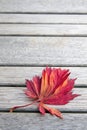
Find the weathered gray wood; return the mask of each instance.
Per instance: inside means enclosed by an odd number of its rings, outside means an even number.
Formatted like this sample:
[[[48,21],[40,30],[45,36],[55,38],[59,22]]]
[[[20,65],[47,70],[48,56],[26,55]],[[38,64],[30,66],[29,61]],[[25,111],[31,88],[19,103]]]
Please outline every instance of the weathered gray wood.
[[[51,1],[43,0],[44,1],[36,0],[24,0],[26,1],[22,0],[7,0],[9,1],[5,0],[0,0],[0,12],[54,12],[58,13],[59,12],[63,12],[67,13],[69,12],[73,13],[71,12],[77,13],[75,12],[80,13],[87,13],[87,1],[85,0],[78,0],[80,1],[76,0],[72,1],[72,0],[49,0]]]
[[[55,25],[55,24],[50,25],[52,24],[22,24],[24,25],[20,24],[0,24],[0,35],[54,35],[52,36],[58,35],[59,37],[59,35],[63,36],[61,35],[65,36],[70,35],[74,36],[76,35],[80,36],[83,35],[81,36],[87,35],[87,25],[66,25],[62,24],[64,25],[59,24]]]
[[[0,23],[50,23],[54,24],[52,23],[58,24],[56,23],[63,24],[65,23],[66,24],[87,24],[87,15],[75,15],[77,14],[73,15],[68,15],[70,14],[66,15],[54,14],[0,14]]]
[[[8,12],[12,14],[0,14],[0,23],[17,23],[15,24],[0,24],[0,34],[5,36],[0,36],[0,65],[29,65],[33,66],[48,65],[46,64],[57,66],[61,65],[64,66],[87,66],[87,37],[54,37],[52,36],[87,36],[87,15],[57,15],[57,13],[83,13],[87,13],[87,0],[74,0],[76,1],[68,0],[49,0],[51,1],[43,0],[44,1],[36,0],[7,0],[0,0],[0,12]],[[11,130],[11,129],[15,130],[19,129],[23,130],[27,129],[28,130],[32,130],[36,129],[41,130],[41,129],[46,130],[51,130],[55,129],[62,130],[62,129],[67,130],[73,129],[80,130],[87,130],[86,119],[87,121],[87,114],[78,114],[78,112],[83,112],[87,112],[87,89],[83,87],[87,85],[87,67],[69,67],[72,73],[71,76],[73,78],[77,77],[76,85],[83,85],[82,88],[74,88],[74,92],[82,95],[78,97],[65,106],[50,106],[56,108],[61,111],[70,112],[77,112],[76,114],[70,114],[68,113],[64,114],[64,120],[59,120],[59,119],[48,114],[44,117],[37,113],[37,107],[33,105],[28,108],[19,109],[19,111],[22,110],[22,112],[29,111],[30,113],[0,113],[0,130]],[[17,85],[17,87],[5,86],[0,86],[0,111],[8,110],[12,107],[16,105],[22,105],[31,102],[29,98],[25,95],[23,91],[26,87],[20,87],[20,85],[24,85],[26,78],[31,78],[37,74],[41,74],[43,67],[5,67],[1,66],[0,69],[0,85]],[[31,35],[35,36],[48,35],[53,37],[19,37],[17,35]],[[16,35],[17,37],[6,37],[5,35]],[[50,15],[46,13],[48,13],[56,13]],[[23,24],[25,23],[35,23],[33,24]],[[46,14],[41,15],[40,13],[44,13]],[[84,25],[77,25],[79,24],[86,24]],[[31,14],[33,13],[39,13],[37,14]],[[22,24],[16,24],[20,22]],[[35,113],[31,113],[31,112],[35,111]]]
[[[20,84],[24,85],[25,83],[25,79],[32,79],[33,77],[33,76],[37,75],[41,76],[41,73],[44,68],[45,67],[0,67],[0,85],[6,84],[7,85],[13,85],[17,84],[15,85],[19,84],[20,86]],[[71,73],[70,76],[72,78],[77,78],[75,85],[79,85],[82,86],[80,85],[84,86],[85,85],[86,87],[87,83],[87,72],[86,74],[87,70],[87,67],[83,68],[85,67],[62,67],[62,69],[69,69]]]
[[[22,105],[27,104],[31,102],[31,98],[30,100],[24,93],[25,88],[23,87],[0,87],[0,110],[6,110],[14,106],[18,105]],[[52,105],[54,106],[50,105],[48,106],[53,107],[59,109],[61,111],[81,111],[79,112],[84,111],[82,112],[87,111],[87,89],[85,88],[74,88],[74,93],[80,94],[82,95],[78,97],[73,100],[69,103],[65,105],[56,105],[58,106]],[[37,106],[35,105],[30,106],[25,108],[21,108],[20,110],[25,111],[37,111]]]
[[[43,116],[38,113],[0,113],[0,126],[1,130],[26,130],[24,129],[29,130],[55,130],[53,129],[60,130],[83,130],[81,129],[87,130],[87,114],[75,114],[71,113],[73,114],[66,113],[64,114],[63,112],[64,119],[62,120],[56,117],[52,116],[48,114],[47,114],[44,116]]]
[[[4,37],[0,37],[0,64],[4,65],[8,64],[12,65],[17,64],[32,65],[48,65],[48,64],[61,66],[62,65],[87,65],[87,37],[6,37],[2,36]],[[23,30],[22,29],[19,31],[23,33]]]

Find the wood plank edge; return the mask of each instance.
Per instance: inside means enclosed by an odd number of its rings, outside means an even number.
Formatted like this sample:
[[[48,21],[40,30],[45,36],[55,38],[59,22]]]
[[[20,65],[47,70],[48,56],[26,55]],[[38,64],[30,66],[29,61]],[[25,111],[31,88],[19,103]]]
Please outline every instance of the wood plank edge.
[[[79,111],[81,110],[69,110],[63,111],[65,110],[60,110],[61,113],[65,113],[78,114],[87,114],[87,110]],[[13,110],[15,111],[11,113],[40,113],[39,110],[35,110],[37,109],[30,111],[32,110],[24,109],[16,109],[18,110]],[[6,113],[10,113],[10,108],[5,108],[7,109],[3,108],[1,110],[0,108],[0,113],[3,113],[1,112]],[[46,111],[46,113],[50,113],[48,112]]]

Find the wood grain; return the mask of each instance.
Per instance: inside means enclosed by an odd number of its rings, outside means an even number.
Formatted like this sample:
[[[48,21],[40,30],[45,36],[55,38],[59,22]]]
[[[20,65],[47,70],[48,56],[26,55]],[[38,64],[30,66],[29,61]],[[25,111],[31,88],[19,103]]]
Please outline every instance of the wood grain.
[[[8,110],[12,107],[14,106],[27,104],[31,102],[31,98],[30,100],[24,93],[25,87],[0,87],[0,110],[5,111],[3,110]],[[65,105],[56,105],[58,106],[52,105],[54,106],[50,105],[48,106],[53,107],[59,109],[61,111],[71,111],[72,113],[72,111],[76,112],[74,111],[82,112],[87,111],[87,89],[85,88],[74,88],[74,93],[80,94],[82,95],[78,97],[73,100],[69,103]],[[25,108],[21,108],[18,110],[27,111],[37,111],[37,105],[33,105]]]
[[[36,0],[0,0],[0,130],[44,130],[55,130],[53,129],[60,130],[87,130],[87,87],[86,89],[87,83],[87,48],[87,0],[74,0],[76,1],[68,0],[42,0],[44,1]],[[41,75],[41,72],[44,67],[40,66],[71,66],[73,67],[61,67],[63,68],[70,69],[71,73],[71,78],[77,77],[76,86],[72,92],[82,95],[72,100],[69,104],[62,106],[55,106],[51,105],[50,107],[56,108],[63,112],[64,120],[61,120],[48,114],[48,113],[44,116],[40,115],[38,112],[37,106],[35,105],[25,108],[17,109],[15,113],[8,113],[5,111],[9,111],[10,108],[16,105],[23,105],[27,103],[31,103],[31,101],[24,93],[25,87],[20,87],[25,85],[25,79],[29,78],[30,79],[35,75]]]
[[[0,67],[0,85],[16,85],[14,84],[19,85],[25,85],[25,79],[32,79],[33,77],[33,76],[37,75],[41,76],[41,73],[44,68],[45,67]],[[86,86],[87,84],[87,72],[86,74],[87,70],[87,67],[62,67],[62,69],[69,69],[71,73],[70,76],[72,78],[77,78],[75,85],[84,86]]]
[[[47,35],[56,36],[54,35],[59,36],[69,36],[67,35],[72,36],[77,36],[75,35],[80,36],[82,36],[87,35],[87,25],[67,25],[55,24],[57,25],[53,24],[52,25],[50,24],[22,24],[24,25],[20,24],[0,24],[0,35],[26,35],[24,36],[29,35],[35,35],[33,36],[41,35],[45,35],[49,36]]]
[[[67,14],[69,15],[64,14],[60,15],[61,14],[0,14],[0,23],[20,23],[18,24],[22,23],[20,24],[24,23],[28,24],[29,23],[33,23],[40,24],[38,23],[45,24],[43,23],[54,24],[87,24],[87,17],[86,13],[85,15],[75,15],[77,14],[73,15],[73,14],[71,15]]]
[[[16,1],[12,0],[0,0],[0,12],[36,12],[40,13],[41,12],[48,13],[46,12],[55,13],[87,13],[87,1],[85,0],[78,0],[80,1],[76,0],[72,1],[72,0],[49,0],[51,1],[43,0],[44,1],[37,0],[33,0],[33,3],[32,0],[14,0]]]
[[[40,129],[47,130],[55,130],[53,129],[60,130],[74,130],[72,129],[78,130],[82,130],[82,129],[86,130],[87,128],[87,114],[72,114],[74,113],[70,114],[68,113],[63,114],[64,118],[63,120],[60,119],[56,117],[52,116],[48,114],[47,114],[44,116],[43,116],[38,113],[14,113],[16,114],[12,113],[0,113],[0,129],[3,130],[21,130],[19,129],[23,130],[27,129],[28,130],[42,130]]]
[[[71,65],[74,66],[74,65],[79,66],[79,65],[82,66],[87,65],[87,37],[15,37],[6,37],[2,36],[4,37],[0,37],[0,65],[15,65],[13,64],[20,65],[40,65],[49,65],[49,63],[52,67],[52,65],[61,66],[61,65],[66,66],[66,65],[71,66]]]

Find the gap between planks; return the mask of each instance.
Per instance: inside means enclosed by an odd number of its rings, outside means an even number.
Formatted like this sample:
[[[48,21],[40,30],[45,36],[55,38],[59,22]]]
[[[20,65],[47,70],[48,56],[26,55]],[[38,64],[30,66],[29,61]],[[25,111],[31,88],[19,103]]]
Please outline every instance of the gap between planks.
[[[54,106],[54,107],[52,105],[48,107],[53,108],[55,108],[59,110],[61,113],[70,114],[70,113],[73,114],[87,114],[87,110],[82,111],[80,110],[61,110],[61,107],[60,110]],[[24,113],[31,113],[29,114],[34,113],[37,114],[35,113],[39,113],[41,112],[37,109],[33,110],[28,109],[30,110],[26,109],[20,109],[22,108],[18,109],[17,109],[12,112],[13,113],[21,113],[19,114]],[[10,108],[0,108],[0,113],[10,113]],[[46,113],[49,113],[47,110]],[[64,107],[64,106],[63,105],[63,107]],[[65,107],[65,109],[66,109],[66,108]]]
[[[8,12],[2,11],[4,12],[0,12],[1,16],[3,13],[3,15],[7,14],[5,15],[10,15],[8,14],[13,15],[11,14],[16,15],[17,14],[18,15],[22,14],[23,15],[27,15],[25,14],[30,15],[87,15],[87,12],[22,12],[24,11],[18,12]]]
[[[31,37],[39,38],[37,37],[48,38],[46,37],[54,38],[52,37],[57,38],[57,37],[64,38],[62,37],[67,38],[65,37],[70,38],[83,38],[87,37],[87,35],[28,35],[22,34],[24,35],[18,34],[13,34],[7,35],[9,34],[3,35],[5,34],[0,34],[0,37],[9,37],[7,38],[15,37],[13,38],[17,37],[15,38],[19,37],[22,38],[23,37],[27,37],[25,38],[29,37],[33,38]]]
[[[36,68],[43,67],[41,68],[48,67],[67,67],[65,68],[70,67],[72,67],[79,68],[77,67],[84,68],[82,67],[86,68],[87,67],[86,63],[85,65],[80,65],[76,64],[78,65],[73,64],[69,65],[70,64],[64,65],[66,64],[62,65],[64,64],[61,65],[61,64],[56,65],[58,64],[54,65],[56,64],[40,64],[42,65],[38,64],[0,64],[0,67],[21,67],[19,68],[26,67],[33,67],[31,68],[38,67]]]

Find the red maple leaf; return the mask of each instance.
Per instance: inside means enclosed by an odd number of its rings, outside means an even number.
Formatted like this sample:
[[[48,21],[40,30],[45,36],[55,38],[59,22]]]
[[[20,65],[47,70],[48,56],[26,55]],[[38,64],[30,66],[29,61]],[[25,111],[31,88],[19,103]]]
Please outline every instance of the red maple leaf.
[[[33,77],[33,79],[31,80],[26,80],[26,84],[27,90],[26,88],[25,93],[29,98],[33,99],[33,102],[30,104],[28,104],[20,106],[16,106],[10,109],[10,112],[14,111],[16,108],[25,107],[33,104],[37,102],[39,110],[42,114],[45,114],[46,111],[49,111],[52,115],[56,115],[58,117],[62,118],[62,115],[60,111],[53,108],[49,108],[46,104],[55,105],[63,105],[67,104],[70,100],[72,100],[76,97],[80,95],[76,94],[73,94],[72,91],[73,87],[74,89],[74,85],[75,79],[69,79],[69,74],[70,76],[69,70],[64,69],[63,71],[61,68],[48,68],[48,67],[42,71],[42,75],[41,77],[37,76]]]

